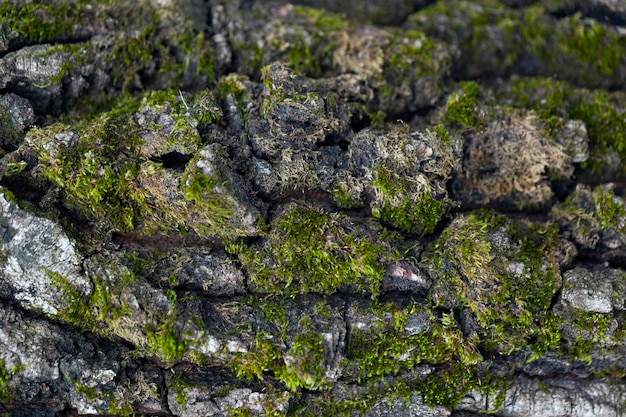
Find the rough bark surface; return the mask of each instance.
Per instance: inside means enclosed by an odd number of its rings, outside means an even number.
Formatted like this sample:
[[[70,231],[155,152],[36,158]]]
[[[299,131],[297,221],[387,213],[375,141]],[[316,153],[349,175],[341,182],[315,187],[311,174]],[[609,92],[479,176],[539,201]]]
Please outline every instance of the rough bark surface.
[[[149,416],[506,416],[621,416],[626,414],[626,163],[626,9],[621,2],[605,0],[355,1],[152,0],[60,1],[7,0],[0,13],[0,416],[144,415]]]

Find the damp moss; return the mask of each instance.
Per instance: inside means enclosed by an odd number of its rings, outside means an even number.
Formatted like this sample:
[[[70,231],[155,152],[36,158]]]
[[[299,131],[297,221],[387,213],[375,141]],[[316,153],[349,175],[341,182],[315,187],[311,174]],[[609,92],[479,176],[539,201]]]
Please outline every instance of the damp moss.
[[[214,81],[216,77],[213,59],[213,52],[209,42],[205,37],[204,32],[197,32],[185,30],[177,33],[173,40],[173,44],[181,48],[183,55],[182,62],[180,66],[180,75],[181,79],[186,74],[191,74],[195,79],[204,78],[204,83],[210,83]],[[194,57],[198,58],[194,63]]]
[[[182,184],[181,188],[186,199],[193,204],[189,209],[186,222],[189,227],[200,236],[224,236],[228,237],[255,234],[255,232],[238,223],[234,218],[236,209],[240,204],[231,192],[231,184],[222,176],[220,159],[225,157],[222,153],[222,148],[216,147],[207,152],[211,152],[210,162],[203,158],[208,154],[201,151],[188,163],[181,180]],[[207,168],[207,164],[211,164],[211,168]]]
[[[349,209],[354,208],[363,207],[364,203],[361,199],[354,195],[354,192],[351,192],[349,184],[345,182],[337,182],[331,191],[332,197],[338,206],[343,209]]]
[[[272,341],[273,337],[270,333],[263,331],[258,331],[254,341],[250,346],[247,352],[237,353],[232,358],[227,364],[236,374],[238,378],[242,378],[250,381],[254,379],[263,380],[264,374],[274,367],[276,362],[280,361],[282,355],[279,349],[275,347]]]
[[[313,77],[317,77],[321,76],[322,70],[318,57],[314,56],[314,53],[311,48],[306,42],[303,38],[303,40],[295,43],[289,50],[287,63],[296,73]]]
[[[600,187],[593,189],[586,186],[579,185],[574,192],[567,197],[565,201],[554,206],[551,211],[551,216],[564,228],[571,231],[575,242],[587,250],[595,248],[600,237],[599,232],[603,229],[613,229],[624,234],[626,213],[620,200],[612,190],[606,190]]]
[[[320,30],[326,33],[331,32],[349,29],[351,26],[351,22],[347,20],[344,15],[327,11],[321,8],[314,8],[303,6],[294,6],[294,12],[303,18],[308,22]]]
[[[181,335],[176,326],[176,321],[177,317],[175,308],[162,315],[156,322],[145,326],[146,338],[146,348],[148,352],[156,354],[160,359],[166,363],[171,363],[182,358],[187,352],[189,348],[189,342],[185,340],[184,335]],[[169,293],[170,303],[176,306],[176,295],[174,291],[170,289]]]
[[[385,51],[385,67],[384,72],[386,78],[393,77],[395,72],[404,73],[418,69],[420,76],[436,75],[437,71],[441,70],[440,65],[433,57],[441,48],[422,32],[417,30],[409,30],[397,34],[389,40],[389,44]]]
[[[275,376],[286,385],[288,389],[294,391],[300,388],[318,390],[332,387],[332,383],[327,380],[325,373],[324,361],[325,355],[324,340],[324,336],[318,332],[310,331],[297,334],[293,341],[292,346],[286,354],[288,359],[285,362],[285,366],[275,371]]]
[[[372,310],[376,317],[370,327],[364,330],[354,329],[348,341],[347,358],[356,369],[351,370],[358,383],[373,378],[396,375],[403,371],[411,370],[421,363],[439,364],[457,361],[468,366],[476,365],[482,358],[472,340],[464,338],[459,325],[451,314],[444,314],[438,317],[430,310],[418,305],[414,305],[406,309],[400,309],[390,304],[377,309],[375,306]],[[405,330],[406,320],[412,315],[420,314],[420,312],[428,317],[427,328],[416,334],[409,333]]]
[[[563,59],[571,57],[573,61],[593,70],[597,74],[589,75],[594,78],[598,76],[613,76],[623,64],[623,58],[626,51],[623,40],[619,34],[610,30],[606,26],[591,20],[583,20],[579,13],[562,20],[559,25],[559,30],[549,32],[556,38],[552,40],[554,47],[537,51],[539,56],[549,62],[555,68],[563,63]],[[588,78],[582,73],[583,77]]]
[[[62,275],[48,270],[48,275],[54,284],[62,291],[65,296],[66,307],[58,312],[57,317],[83,330],[95,332],[107,336],[115,333],[117,325],[132,312],[130,306],[120,301],[120,296],[131,285],[136,277],[131,273],[121,275],[114,286],[101,279],[94,279],[92,293],[84,294]]]
[[[326,64],[332,51],[340,41],[337,35],[350,27],[350,22],[340,15],[320,9],[311,8],[303,6],[294,6],[288,20],[276,19],[261,29],[261,36],[254,36],[234,46],[243,55],[241,68],[245,68],[249,75],[258,75],[264,65],[279,61],[287,63],[297,74],[315,77],[323,76],[329,69]]]
[[[183,411],[187,411],[188,396],[185,390],[193,388],[198,386],[198,385],[186,379],[182,373],[174,371],[172,375],[168,375],[166,381],[166,385],[169,392],[175,392],[176,394],[175,398],[177,403],[182,407]]]
[[[331,294],[342,288],[354,288],[359,291],[376,295],[380,293],[380,285],[385,269],[385,262],[397,257],[395,250],[383,244],[369,239],[359,231],[359,225],[351,223],[342,215],[325,213],[321,208],[293,205],[271,224],[265,245],[259,246],[249,246],[239,245],[231,246],[230,250],[237,253],[242,264],[248,271],[250,279],[249,283],[255,292],[291,295],[312,293]]]
[[[338,317],[338,312],[321,302],[316,305],[313,313],[297,317],[290,313],[290,307],[276,295],[262,300],[252,299],[252,304],[264,313],[264,328],[257,328],[247,350],[234,353],[225,363],[240,377],[248,381],[261,380],[277,380],[293,393],[303,390],[325,390],[331,388],[334,382],[327,378],[327,355],[331,354],[327,346],[323,328],[319,328],[319,319],[325,324],[324,313]]]
[[[618,88],[623,82],[625,47],[622,37],[616,29],[599,21],[583,18],[580,13],[556,17],[540,3],[521,8],[503,7],[502,2],[486,0],[472,2],[466,1],[457,2],[439,1],[421,10],[409,19],[418,27],[459,47],[460,53],[456,63],[457,71],[466,77],[473,78],[484,76],[507,76],[514,72],[528,73],[529,68],[525,64],[530,56],[534,62],[532,72],[547,76],[558,73],[559,77],[574,83],[591,87]]]
[[[106,229],[123,232],[139,230],[144,233],[179,231],[193,231],[202,236],[227,235],[235,229],[231,217],[238,202],[221,176],[221,160],[211,161],[213,174],[205,174],[196,164],[202,165],[202,152],[198,152],[201,140],[197,128],[197,117],[205,123],[212,123],[221,119],[222,113],[218,111],[210,93],[202,92],[186,97],[176,89],[147,93],[141,98],[126,97],[111,110],[71,124],[57,123],[47,127],[33,129],[30,133],[34,149],[38,154],[43,176],[62,190],[64,202],[81,217],[95,222],[96,232]],[[197,153],[186,165],[184,171],[166,168],[158,161],[162,154],[174,151],[189,155]],[[146,117],[140,126],[136,117],[138,110],[140,115],[146,112],[165,115],[165,119],[173,122],[172,126],[164,127]],[[216,144],[213,153],[220,153]],[[147,145],[143,137],[151,138]]]
[[[596,360],[596,366],[604,370],[595,372],[599,376],[606,374],[623,374],[623,370],[613,365],[606,368],[599,356],[610,354],[617,347],[621,347],[626,339],[623,317],[619,314],[592,312],[570,308],[560,312],[563,316],[563,330],[565,342],[562,349],[569,355],[570,361],[580,361],[585,363],[589,366]]]
[[[287,61],[290,67],[294,69],[296,73],[314,77],[320,77],[327,69],[322,66],[326,56],[335,48],[338,42],[334,39],[337,33],[349,29],[351,24],[344,16],[330,12],[321,9],[302,6],[294,6],[294,13],[303,19],[303,23],[300,27],[304,31],[296,30],[299,38],[296,42],[289,42]]]
[[[70,103],[73,112],[84,114],[94,108],[104,108],[112,105],[114,100],[125,93],[157,86],[161,88],[168,86],[199,90],[214,82],[216,77],[211,44],[202,31],[195,30],[186,22],[181,22],[176,30],[160,23],[160,14],[148,3],[138,5],[99,3],[96,7],[88,2],[79,1],[75,3],[54,2],[50,4],[29,3],[21,7],[3,6],[11,9],[6,18],[7,26],[17,30],[20,38],[14,42],[30,44],[34,42],[75,41],[81,42],[62,42],[50,48],[46,55],[57,54],[67,58],[57,75],[52,78],[47,86],[60,83],[68,74],[84,76],[86,63],[97,61],[100,69],[112,79],[110,85],[102,90],[87,90],[80,101]],[[107,27],[113,20],[117,27],[124,27],[126,36],[118,36],[115,42],[110,44],[90,39],[92,35],[89,30],[80,28],[102,25]]]

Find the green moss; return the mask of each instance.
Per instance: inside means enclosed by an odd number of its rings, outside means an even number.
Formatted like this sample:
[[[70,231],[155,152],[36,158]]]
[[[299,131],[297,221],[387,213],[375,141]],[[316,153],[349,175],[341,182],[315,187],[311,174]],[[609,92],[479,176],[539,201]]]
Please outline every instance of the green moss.
[[[445,230],[436,242],[429,260],[442,279],[436,284],[440,290],[435,290],[433,301],[436,305],[444,302],[446,291],[451,291],[452,295],[472,311],[480,328],[481,345],[486,349],[508,354],[530,347],[540,354],[557,347],[560,341],[560,323],[550,307],[553,298],[560,285],[559,269],[554,259],[548,256],[558,243],[558,229],[553,225],[515,223],[489,211],[477,211],[461,218],[454,225]],[[500,249],[491,241],[491,236],[502,228],[511,238],[511,249]]]
[[[172,363],[183,358],[189,348],[189,343],[182,338],[181,334],[177,331],[175,326],[176,322],[174,314],[170,314],[165,319],[161,319],[159,323],[154,326],[150,325],[146,327],[147,345],[148,352],[154,353],[166,363]]]
[[[595,216],[599,222],[601,227],[605,229],[612,228],[617,228],[622,223],[620,232],[626,231],[626,210],[623,203],[619,204],[616,200],[616,196],[612,190],[605,190],[600,187],[597,187],[594,194],[595,200]]]
[[[147,92],[143,98],[126,98],[110,111],[95,116],[91,119],[67,125],[57,123],[42,129],[31,130],[43,175],[63,190],[66,205],[76,210],[81,217],[96,221],[96,230],[130,231],[137,230],[148,233],[192,230],[202,236],[228,235],[234,230],[231,217],[238,203],[221,177],[219,167],[220,161],[213,167],[214,175],[205,175],[197,165],[203,156],[199,153],[190,161],[182,174],[147,159],[142,137],[145,131],[152,131],[163,148],[190,154],[197,153],[201,140],[193,115],[197,115],[203,123],[212,123],[223,117],[211,94],[202,92],[189,98],[190,105],[178,90]],[[150,106],[156,113],[170,107],[166,112],[176,121],[171,131],[163,131],[162,127],[147,121],[141,128],[132,116],[143,106]],[[219,147],[213,146],[214,153],[219,153]],[[180,199],[172,201],[174,195]]]
[[[614,28],[583,17],[579,14],[557,18],[540,3],[522,8],[505,8],[499,1],[459,2],[441,1],[419,11],[412,19],[416,26],[459,46],[461,52],[456,66],[470,78],[483,75],[495,75],[508,76],[511,72],[520,70],[520,57],[529,56],[535,57],[538,71],[547,75],[556,74],[572,82],[595,87],[616,87],[621,85],[620,72],[623,68],[626,49],[622,38]],[[446,19],[448,25],[441,25],[442,18]]]
[[[193,30],[188,22],[179,22],[179,27],[167,30],[168,25],[160,25],[160,14],[147,3],[130,6],[116,1],[109,5],[100,2],[97,6],[83,0],[75,2],[30,3],[16,7],[8,3],[0,8],[0,24],[18,32],[18,38],[14,43],[30,44],[60,41],[79,40],[85,36],[82,32],[86,22],[91,26],[106,26],[113,19],[119,27],[124,27],[128,36],[119,37],[110,47],[103,47],[100,43],[86,39],[79,43],[62,43],[50,48],[46,54],[63,53],[66,62],[55,76],[50,79],[49,85],[60,83],[68,73],[77,73],[83,71],[83,64],[97,59],[103,70],[112,76],[112,86],[104,91],[89,91],[88,96],[73,106],[73,111],[84,114],[94,108],[104,108],[122,93],[136,90],[138,80],[154,85],[178,86],[199,89],[216,80],[211,44],[202,31]],[[145,73],[152,73],[156,70],[156,76],[144,77]]]
[[[136,129],[127,123],[127,116],[118,110],[104,114],[90,122],[84,122],[70,129],[62,125],[56,125],[43,129],[34,129],[31,134],[40,137],[38,151],[44,174],[50,181],[64,190],[67,203],[82,212],[84,216],[108,223],[115,230],[127,231],[133,230],[138,216],[137,205],[129,204],[129,185],[138,172],[138,160],[131,158],[120,159],[118,155],[127,155],[135,150],[140,141]],[[54,143],[54,137],[58,134],[77,141],[66,148]],[[76,131],[80,137],[73,139]]]
[[[79,381],[75,380],[70,377],[67,377],[74,386],[79,394],[83,395],[90,400],[94,400],[98,398],[99,394],[97,386],[88,386],[84,384]]]
[[[445,112],[443,118],[446,125],[452,125],[459,124],[463,127],[476,129],[478,130],[482,128],[482,124],[478,116],[475,108],[480,91],[479,85],[474,82],[469,81],[461,83],[461,91],[451,94],[448,98]]]
[[[171,308],[166,311],[147,311],[142,323],[132,326],[128,325],[134,320],[138,320],[136,308],[128,302],[128,294],[132,294],[140,286],[139,280],[134,273],[127,271],[117,276],[112,281],[97,277],[92,278],[93,288],[90,294],[84,294],[63,276],[48,270],[48,275],[65,296],[66,307],[59,311],[55,316],[78,328],[107,337],[119,336],[137,345],[140,353],[157,355],[163,362],[170,363],[183,357],[189,347],[183,336],[177,329],[175,325],[177,321],[177,309]],[[170,298],[171,305],[175,305],[175,299]]]
[[[458,361],[468,366],[472,366],[478,363],[482,358],[475,345],[473,340],[464,338],[458,324],[452,315],[444,314],[440,317],[435,316],[432,311],[417,305],[412,306],[406,309],[400,309],[391,305],[382,306],[382,310],[372,309],[378,318],[372,327],[365,330],[355,329],[350,338],[347,349],[347,356],[351,364],[356,367],[356,379],[360,381],[397,374],[402,371],[410,370],[421,363],[440,364],[452,361]],[[429,328],[418,334],[407,335],[404,329],[408,316],[421,313],[429,317]],[[393,317],[393,321],[389,323],[389,316]]]
[[[198,57],[198,61],[193,72],[194,77],[204,76],[209,83],[214,82],[216,77],[213,59],[214,54],[209,41],[205,39],[204,32],[180,31],[178,37],[174,37],[174,44],[180,46],[184,55],[182,66],[181,77],[190,72],[190,62],[193,57]]]
[[[376,127],[381,127],[385,125],[386,115],[384,111],[380,110],[377,111],[369,114],[371,126]],[[391,95],[391,90],[388,86],[384,86],[388,89],[388,95]],[[383,90],[383,94],[385,94],[384,87],[380,89]]]
[[[192,96],[190,108],[188,109],[198,122],[198,130],[200,131],[210,125],[220,122],[224,115],[222,110],[215,96],[211,90],[204,90]],[[218,91],[221,91],[220,87],[221,83],[218,86]],[[223,97],[219,92],[218,97]]]
[[[107,413],[113,414],[119,417],[135,417],[136,415],[134,408],[132,403],[124,402],[119,402],[115,400],[112,400]]]
[[[393,249],[386,247],[381,243],[373,242],[358,234],[359,225],[348,223],[346,218],[340,215],[329,214],[317,208],[295,205],[288,208],[271,226],[266,246],[232,246],[229,250],[238,252],[240,260],[249,273],[251,285],[255,292],[291,295],[312,293],[331,294],[346,286],[354,287],[358,290],[376,295],[380,292],[380,285],[385,269],[384,262],[398,256]]]
[[[346,411],[353,411],[355,406],[365,410],[383,398],[409,397],[411,393],[421,392],[426,402],[432,405],[443,405],[452,409],[471,390],[481,390],[494,394],[501,394],[506,388],[506,383],[498,378],[480,376],[475,366],[483,360],[478,348],[478,340],[473,337],[464,337],[459,324],[451,313],[435,314],[432,309],[415,304],[405,308],[389,305],[368,308],[368,313],[373,312],[376,316],[371,327],[363,329],[354,329],[350,334],[346,353],[349,363],[344,377],[354,377],[359,385],[371,389],[366,395],[348,400],[341,408],[347,407]],[[381,382],[395,376],[405,375],[420,364],[428,364],[433,366],[433,372],[426,377],[406,380],[397,378],[386,388]],[[405,328],[408,318],[416,314],[425,315],[428,319],[428,327],[416,334],[406,332]]]
[[[263,331],[258,331],[254,341],[249,348],[247,352],[236,353],[230,361],[226,365],[234,371],[238,378],[242,378],[249,381],[256,379],[263,380],[266,372],[280,367],[282,354],[272,341],[273,337],[270,333]]]
[[[580,13],[570,17],[565,18],[561,30],[552,32],[556,35],[556,49],[559,53],[552,51],[547,51],[553,59],[560,58],[559,52],[567,56],[572,56],[578,62],[592,68],[596,73],[611,76],[617,71],[622,63],[626,48],[620,35],[611,31],[605,26],[593,21],[582,21]],[[555,66],[560,63],[555,61]],[[547,59],[548,55],[542,57]]]
[[[374,217],[393,226],[409,233],[421,235],[431,234],[446,211],[447,205],[445,201],[435,199],[428,180],[424,177],[416,177],[416,183],[409,183],[405,181],[398,175],[383,167],[378,167],[372,186],[376,193],[376,203],[372,207],[372,213]]]
[[[349,184],[345,183],[337,183],[331,191],[331,195],[338,206],[343,209],[347,209],[361,207],[364,205],[363,201],[354,197],[350,192]]]
[[[301,388],[312,390],[326,389],[331,387],[332,383],[328,381],[325,374],[324,359],[325,352],[324,343],[324,336],[318,332],[311,331],[297,334],[287,354],[288,360],[283,361],[286,364],[275,371],[275,376],[286,385],[288,389],[294,391]]]
[[[241,98],[246,95],[247,89],[244,83],[245,81],[249,81],[248,77],[244,76],[240,74],[233,73],[220,78],[217,85],[218,97],[222,99],[231,94],[237,98]],[[269,68],[265,71],[269,70]]]
[[[445,127],[445,126],[441,124],[436,124],[432,129],[437,135],[439,139],[443,142],[444,145],[449,147],[453,145],[453,141],[448,131]]]
[[[386,79],[395,79],[398,83],[402,81],[402,75],[417,70],[419,76],[437,75],[441,70],[441,64],[438,60],[434,59],[435,54],[440,51],[440,47],[422,32],[417,30],[411,30],[398,33],[393,37],[389,38],[389,44],[385,49],[385,60],[384,73]]]
[[[0,402],[4,401],[8,401],[12,399],[14,395],[11,388],[10,389],[9,383],[12,377],[13,372],[9,372],[5,367],[4,361],[0,359]]]
[[[73,33],[76,25],[85,20],[87,16],[84,6],[75,3],[57,2],[50,4],[38,3],[27,3],[17,6],[8,1],[0,5],[0,25],[15,30],[25,42],[43,43],[57,39],[70,37]]]
[[[138,36],[125,38],[116,43],[115,47],[105,60],[105,64],[114,64],[113,81],[113,85],[124,91],[128,90],[133,82],[136,74],[153,60],[153,55],[156,55],[155,47],[156,41],[156,24],[158,21],[158,16],[155,12],[153,25],[146,26]]]
[[[167,32],[156,31],[154,35],[144,36],[147,42],[143,43],[145,52],[141,52],[141,48],[137,48],[135,53],[144,53],[152,55],[152,60],[146,61],[137,61],[134,70],[139,71],[144,69],[143,63],[156,63],[158,71],[157,85],[179,86],[187,90],[198,91],[215,82],[216,78],[216,72],[214,60],[214,53],[209,39],[207,39],[204,32],[193,29],[194,23],[182,21],[177,23],[176,27]],[[133,68],[129,67],[128,75],[132,74]]]
[[[510,100],[517,106],[533,108],[542,118],[547,121],[549,126],[558,128],[563,123],[563,119],[578,119],[584,122],[588,133],[590,152],[590,159],[581,165],[586,168],[598,173],[603,173],[606,169],[605,155],[616,152],[622,160],[626,160],[626,121],[621,112],[621,93],[611,93],[600,90],[592,90],[577,88],[565,82],[547,78],[517,78],[512,81],[513,89],[503,94],[503,98]],[[622,167],[621,174],[626,173]]]
[[[301,41],[296,43],[293,47],[289,49],[288,61],[288,65],[298,74],[306,75],[312,77],[320,77],[322,72],[319,58],[314,55],[310,46],[306,44],[304,39]]]
[[[265,316],[265,323],[274,325],[278,331],[257,329],[248,349],[244,352],[237,352],[227,361],[226,365],[235,371],[239,377],[249,381],[258,380],[264,380],[269,377],[276,379],[292,392],[297,392],[303,389],[310,390],[324,390],[332,387],[332,382],[327,379],[325,362],[327,351],[323,330],[319,328],[317,321],[320,317],[320,313],[302,316],[295,322],[293,316],[287,316],[287,306],[277,298],[268,300],[255,300],[254,305],[260,306]],[[318,303],[316,308],[330,310],[326,313],[334,316],[338,315],[338,311],[333,311],[329,306]]]
[[[52,281],[64,294],[67,307],[59,312],[57,317],[83,330],[95,332],[107,336],[114,332],[118,324],[130,314],[131,310],[129,306],[121,302],[120,296],[135,281],[135,276],[130,272],[119,277],[116,284],[113,288],[105,280],[93,279],[93,289],[91,294],[84,294],[63,276],[51,271],[46,271]]]
[[[314,8],[302,6],[294,6],[294,12],[304,18],[308,22],[312,24],[324,33],[332,32],[349,29],[351,24],[344,15],[329,12],[321,8]]]
[[[169,375],[167,379],[167,388],[169,392],[176,392],[176,402],[181,405],[182,408],[185,412],[187,409],[188,396],[184,389],[194,388],[198,385],[189,381],[184,377],[182,373],[178,372],[173,372],[173,375]]]
[[[582,165],[587,168],[597,172],[602,172],[604,163],[603,156],[613,150],[618,153],[622,160],[626,160],[626,121],[620,109],[621,105],[613,102],[612,94],[602,91],[595,91],[588,95],[581,94],[580,99],[573,103],[569,110],[570,117],[584,121],[590,141],[590,148],[591,158]],[[622,168],[621,173],[626,173],[626,168]]]
[[[202,217],[201,221],[190,222],[193,229],[199,236],[216,236],[238,235],[247,233],[237,229],[237,225],[233,224],[232,217],[235,211],[236,202],[228,192],[228,184],[221,177],[218,166],[214,166],[212,175],[207,175],[196,165],[202,156],[200,153],[188,163],[182,179],[182,189],[186,199],[194,204],[193,211]]]
[[[245,407],[237,408],[230,407],[226,408],[228,409],[229,416],[236,417],[254,417],[255,413],[251,410],[249,408]]]
[[[325,69],[321,64],[326,56],[335,48],[336,44],[334,37],[336,33],[350,28],[350,24],[343,15],[336,14],[320,9],[301,6],[294,6],[294,12],[303,19],[302,25],[298,25],[297,34],[297,40],[289,40],[287,48],[275,44],[274,50],[287,49],[287,62],[297,73],[313,77],[321,77]]]
[[[274,325],[283,339],[287,338],[286,333],[288,328],[289,322],[287,314],[287,306],[284,300],[266,300],[258,305],[259,306],[264,316],[265,321]]]
[[[570,361],[580,361],[592,366],[593,361],[604,355],[611,355],[615,348],[623,345],[626,334],[623,319],[620,314],[591,312],[570,308],[562,312],[564,332],[567,336],[563,351],[569,355]],[[604,363],[598,367],[605,370],[598,372],[598,376],[624,373],[622,369],[614,366],[607,368]]]

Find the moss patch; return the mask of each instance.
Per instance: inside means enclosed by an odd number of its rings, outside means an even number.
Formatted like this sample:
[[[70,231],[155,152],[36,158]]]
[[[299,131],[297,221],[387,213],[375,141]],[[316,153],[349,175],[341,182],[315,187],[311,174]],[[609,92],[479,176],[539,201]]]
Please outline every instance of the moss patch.
[[[479,130],[483,127],[476,110],[477,100],[480,93],[480,87],[474,82],[463,82],[461,85],[461,90],[452,94],[448,97],[445,112],[443,118],[446,125],[452,125],[459,124],[465,128],[471,128]]]
[[[563,119],[575,119],[582,120],[585,124],[590,142],[591,159],[583,163],[584,167],[598,173],[602,173],[607,170],[605,157],[612,152],[616,152],[622,160],[626,160],[626,121],[620,109],[624,94],[577,88],[565,82],[546,78],[516,78],[513,82],[511,90],[503,91],[502,98],[512,101],[514,105],[532,108],[554,128],[558,128]],[[619,169],[619,174],[625,174],[623,163]]]
[[[441,53],[441,46],[435,43],[422,32],[417,30],[398,32],[395,37],[390,37],[388,48],[385,49],[385,64],[383,72],[385,74],[385,78],[393,84],[402,84],[402,76],[408,73],[413,73],[417,68],[419,76],[426,76],[437,75],[438,71],[442,71],[441,64],[436,58],[437,53]]]
[[[111,8],[107,5],[99,12],[92,7],[87,7],[92,3],[82,0],[70,3],[60,1],[27,3],[17,6],[10,1],[4,2],[0,7],[0,24],[17,32],[21,43],[41,43],[68,40],[81,35],[79,31],[86,21],[91,21],[97,25],[105,25],[105,18],[110,18],[109,13],[117,10],[124,14],[119,8],[124,8],[123,3]],[[99,3],[111,3],[111,1]],[[124,12],[130,12],[127,8]]]
[[[626,233],[626,209],[621,198],[617,197],[612,190],[606,190],[600,187],[593,189],[580,185],[564,202],[554,206],[550,214],[560,226],[572,232],[572,238],[582,249],[589,250],[595,249],[602,233],[609,233],[611,229],[620,234]]]
[[[128,122],[127,111],[135,110],[139,104],[135,100],[121,105],[124,110],[116,110],[102,115],[89,122],[83,122],[71,127],[58,124],[42,129],[33,129],[30,134],[34,139],[44,174],[50,181],[64,190],[67,203],[82,212],[84,216],[97,219],[115,230],[127,231],[133,230],[139,215],[136,204],[130,204],[129,187],[139,170],[138,160],[127,155],[133,155],[141,141],[136,126]]]
[[[7,371],[5,367],[4,361],[0,359],[0,401],[10,401],[13,397],[12,389],[10,388],[9,383],[12,377],[12,372]]]
[[[367,237],[367,230],[358,224],[350,223],[344,216],[327,213],[318,208],[292,205],[271,224],[271,229],[263,245],[249,247],[241,245],[232,246],[230,250],[237,253],[244,267],[248,270],[250,277],[250,284],[254,292],[291,295],[312,293],[331,294],[342,288],[353,288],[361,292],[369,293],[374,296],[380,293],[380,285],[385,269],[385,264],[398,256],[394,250],[381,241]]]
[[[411,392],[421,392],[426,403],[454,408],[469,391],[476,389],[483,390],[492,394],[503,391],[506,387],[501,381],[483,376],[477,366],[483,359],[478,349],[478,337],[464,337],[459,323],[451,312],[435,313],[432,309],[416,304],[403,308],[388,304],[368,307],[367,314],[375,315],[368,320],[372,326],[352,329],[347,348],[348,365],[344,378],[355,378],[359,386],[367,388],[367,392],[336,406],[341,410],[345,406],[344,413],[358,408],[358,403],[365,410],[383,398],[409,397]],[[433,366],[432,372],[422,376],[415,376],[410,373],[425,364]],[[419,330],[409,322],[418,317],[422,324]]]
[[[177,328],[178,312],[174,306],[175,294],[171,293],[169,306],[163,311],[157,307],[159,294],[151,290],[147,290],[145,284],[133,273],[127,270],[116,276],[102,277],[92,277],[94,288],[90,294],[83,294],[64,277],[54,272],[48,273],[55,284],[64,292],[67,306],[55,316],[83,330],[87,330],[106,337],[118,336],[136,345],[140,353],[157,355],[163,362],[170,363],[183,357],[189,347],[182,334]],[[141,307],[137,306],[138,300],[136,294],[142,294]]]
[[[431,234],[446,211],[448,204],[444,201],[434,198],[432,187],[429,180],[423,175],[419,174],[409,180],[383,167],[379,167],[376,172],[372,187],[377,196],[375,201],[372,205],[372,213],[375,218],[411,234],[424,235]]]
[[[32,145],[39,156],[43,175],[50,181],[64,191],[64,202],[82,217],[96,222],[96,230],[110,230],[124,232],[137,230],[144,233],[193,231],[202,236],[226,236],[254,233],[249,228],[242,231],[241,220],[232,221],[234,216],[247,209],[231,191],[233,186],[223,172],[221,145],[213,144],[198,152],[201,140],[196,127],[198,123],[192,114],[196,115],[205,123],[213,123],[221,117],[221,112],[216,111],[207,92],[188,97],[189,105],[180,92],[169,91],[149,93],[142,99],[129,98],[119,103],[117,109],[97,115],[91,120],[67,125],[58,123],[48,127],[34,129],[30,132]],[[191,155],[183,170],[165,166],[160,157],[173,153]]]
[[[286,306],[280,303],[262,301],[267,321],[274,321],[277,325],[279,333],[271,333],[265,330],[257,329],[254,338],[245,352],[237,352],[226,363],[239,377],[250,381],[255,380],[264,380],[268,377],[274,378],[287,387],[290,391],[295,392],[302,389],[313,390],[324,390],[332,387],[333,381],[329,380],[326,374],[327,368],[327,357],[330,353],[323,333],[324,329],[315,327],[313,316],[306,315],[293,322],[285,315],[286,311],[279,312],[280,319],[276,317],[277,312],[272,310],[277,307],[281,310]],[[291,333],[286,333],[289,327]]]
[[[604,229],[615,228],[621,233],[626,233],[626,210],[623,199],[617,198],[616,197],[613,190],[605,190],[600,187],[596,187],[594,195],[595,209],[595,216],[599,222],[600,226]]]
[[[503,7],[502,2],[486,0],[472,2],[466,1],[457,2],[439,1],[421,10],[410,18],[417,28],[425,29],[429,35],[439,37],[459,47],[460,55],[456,63],[457,72],[466,78],[475,78],[483,76],[508,76],[511,72],[536,73],[547,76],[554,74],[571,82],[592,87],[617,87],[623,84],[623,74],[625,50],[623,39],[616,29],[590,19],[584,19],[578,14],[558,18],[546,11],[542,5],[516,8]],[[527,65],[529,58],[535,61],[531,70]]]
[[[435,243],[432,254],[426,259],[435,273],[441,277],[433,293],[434,305],[444,305],[448,296],[459,300],[472,311],[480,328],[481,346],[507,355],[529,347],[539,354],[558,347],[560,341],[559,322],[551,309],[551,302],[561,283],[559,268],[554,258],[554,251],[558,242],[558,229],[553,225],[513,222],[490,211],[478,211],[456,219]]]

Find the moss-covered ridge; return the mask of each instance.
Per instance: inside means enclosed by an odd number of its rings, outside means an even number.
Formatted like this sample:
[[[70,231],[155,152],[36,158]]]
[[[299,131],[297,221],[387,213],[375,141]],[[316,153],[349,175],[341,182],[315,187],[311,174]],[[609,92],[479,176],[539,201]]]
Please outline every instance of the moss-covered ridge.
[[[250,288],[253,292],[292,295],[313,293],[329,295],[341,290],[351,289],[376,296],[380,293],[380,286],[385,270],[385,265],[398,257],[397,250],[387,242],[389,233],[375,224],[369,223],[360,224],[349,220],[345,216],[327,213],[317,207],[294,205],[285,208],[283,213],[270,225],[270,231],[264,242],[257,246],[232,245],[229,250],[237,255],[248,272]]]
[[[69,110],[82,114],[88,113],[96,109],[109,108],[122,94],[143,90],[149,83],[151,88],[189,88],[192,83],[199,90],[215,80],[215,69],[211,44],[201,29],[188,14],[186,8],[178,8],[171,4],[156,6],[147,0],[131,6],[127,2],[111,0],[95,5],[89,2],[33,2],[21,6],[12,0],[2,5],[0,22],[7,39],[0,52],[4,57],[4,76],[2,87],[12,91],[16,90],[31,100],[37,113],[58,115]],[[29,71],[30,63],[43,69],[37,74]],[[173,21],[181,21],[180,28],[173,30]]]
[[[481,76],[507,76],[513,73],[549,76],[558,72],[560,78],[578,85],[593,88],[620,88],[624,84],[625,69],[623,36],[616,28],[592,19],[583,19],[580,14],[571,14],[557,19],[546,10],[554,6],[551,1],[522,8],[510,8],[497,1],[487,0],[475,2],[438,1],[410,17],[405,27],[410,29],[417,28],[458,47],[461,52],[455,62],[455,74],[460,78],[475,79]]]
[[[626,156],[626,127],[623,112],[624,95],[622,91],[611,92],[579,88],[574,84],[549,78],[514,78],[508,86],[498,92],[502,100],[515,106],[535,109],[538,114],[547,121],[549,127],[553,130],[559,130],[568,119],[575,119],[583,121],[589,136],[590,158],[582,165],[586,168],[606,179],[624,176],[624,166],[622,162]]]
[[[129,98],[119,103],[116,109],[95,116],[92,120],[71,124],[60,123],[30,131],[27,141],[40,159],[40,174],[63,191],[64,201],[68,207],[76,209],[82,218],[97,220],[96,230],[125,232],[140,231],[146,234],[193,231],[201,236],[216,236],[223,237],[253,234],[259,216],[253,206],[241,204],[238,199],[243,198],[237,183],[237,175],[228,168],[220,157],[223,151],[219,144],[210,144],[203,148],[197,129],[198,119],[210,122],[221,119],[221,112],[213,113],[213,107],[197,108],[199,113],[192,115],[183,96],[175,91],[149,93],[143,98]],[[207,92],[188,99],[193,106],[195,100],[207,101]]]

